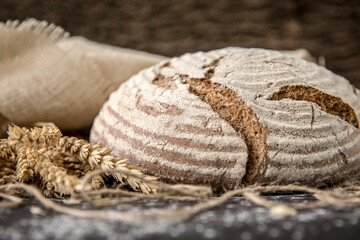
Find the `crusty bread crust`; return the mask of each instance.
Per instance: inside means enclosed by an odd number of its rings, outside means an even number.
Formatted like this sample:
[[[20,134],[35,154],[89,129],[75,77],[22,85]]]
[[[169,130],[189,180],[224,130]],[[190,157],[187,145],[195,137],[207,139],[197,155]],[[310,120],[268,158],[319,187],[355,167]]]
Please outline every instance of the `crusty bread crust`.
[[[226,48],[205,53],[201,52],[186,55],[166,61],[143,71],[129,80],[113,93],[95,120],[91,134],[91,142],[114,147],[114,154],[126,156],[133,163],[143,168],[145,172],[156,175],[165,181],[212,185],[215,189],[234,188],[244,184],[298,183],[314,186],[333,184],[359,176],[360,162],[360,134],[358,120],[360,112],[360,101],[359,92],[345,79],[315,64],[274,51],[260,49]]]

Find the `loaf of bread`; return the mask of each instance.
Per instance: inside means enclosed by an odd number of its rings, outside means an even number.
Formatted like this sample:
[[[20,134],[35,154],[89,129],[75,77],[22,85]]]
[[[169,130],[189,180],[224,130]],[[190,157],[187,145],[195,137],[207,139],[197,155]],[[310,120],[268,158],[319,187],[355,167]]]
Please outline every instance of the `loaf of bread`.
[[[211,185],[216,189],[229,189],[254,183],[271,184],[275,183],[280,184],[295,183],[314,186],[334,184],[359,177],[360,159],[360,138],[359,125],[360,103],[359,90],[354,87],[345,79],[314,63],[294,58],[276,51],[260,49],[228,48],[218,50],[188,54],[162,62],[135,75],[111,94],[110,98],[103,106],[93,125],[91,133],[91,143],[114,147],[113,155],[127,157],[130,162],[141,167],[147,173],[157,176],[164,181]]]

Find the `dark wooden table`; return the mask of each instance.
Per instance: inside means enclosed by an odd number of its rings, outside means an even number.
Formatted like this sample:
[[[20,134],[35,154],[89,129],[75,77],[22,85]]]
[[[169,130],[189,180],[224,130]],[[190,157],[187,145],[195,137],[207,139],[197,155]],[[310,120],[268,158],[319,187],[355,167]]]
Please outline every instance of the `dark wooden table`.
[[[233,197],[221,206],[202,212],[185,221],[175,222],[166,219],[159,221],[131,223],[133,224],[92,219],[82,219],[54,212],[43,208],[33,199],[26,200],[24,205],[18,208],[1,210],[0,225],[0,239],[130,239],[184,239],[188,240],[195,239],[239,239],[243,240],[264,239],[283,239],[290,240],[313,239],[319,240],[324,239],[328,240],[333,239],[359,239],[360,233],[360,208],[349,207],[345,208],[325,207],[299,211],[296,216],[282,217],[270,213],[267,209],[257,206],[241,197]],[[115,209],[120,211],[143,212],[149,213],[161,211],[164,207],[176,208],[195,203],[189,203],[154,200],[147,200],[141,202],[126,204],[104,209]],[[294,202],[300,202],[313,201],[313,196],[300,194],[299,195],[269,196],[273,201]],[[34,205],[45,210],[45,215],[39,215],[30,210]],[[85,203],[73,206],[84,209],[94,208]]]

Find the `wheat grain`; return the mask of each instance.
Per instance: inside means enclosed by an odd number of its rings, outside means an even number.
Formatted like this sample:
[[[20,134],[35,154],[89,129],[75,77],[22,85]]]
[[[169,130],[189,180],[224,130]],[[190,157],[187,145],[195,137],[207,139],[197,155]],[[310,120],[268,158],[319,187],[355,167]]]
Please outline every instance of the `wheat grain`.
[[[54,196],[70,194],[77,192],[84,176],[88,173],[97,169],[104,169],[105,173],[95,177],[91,180],[91,184],[94,189],[101,189],[105,184],[104,178],[111,175],[118,181],[128,185],[135,190],[145,193],[151,193],[156,192],[156,186],[143,181],[143,177],[150,180],[154,180],[157,178],[145,175],[137,168],[127,164],[127,160],[119,157],[116,158],[110,155],[112,149],[91,144],[85,140],[74,137],[60,137],[63,135],[58,128],[51,124],[42,124],[42,127],[35,127],[31,129],[21,128],[15,125],[9,126],[8,132],[9,138],[0,140],[0,165],[2,170],[0,172],[0,183],[4,184],[17,181],[22,182],[27,182],[33,179],[46,196]],[[110,171],[118,169],[123,170],[121,173]]]

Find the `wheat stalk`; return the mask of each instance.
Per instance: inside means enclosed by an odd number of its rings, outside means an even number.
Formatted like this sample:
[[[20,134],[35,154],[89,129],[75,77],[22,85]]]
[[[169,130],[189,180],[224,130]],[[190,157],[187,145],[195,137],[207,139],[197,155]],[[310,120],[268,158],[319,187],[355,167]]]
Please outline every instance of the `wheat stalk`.
[[[42,127],[35,127],[31,129],[14,125],[8,127],[8,139],[1,139],[0,144],[0,184],[17,181],[22,182],[27,182],[30,180],[35,180],[45,196],[53,196],[57,194],[71,194],[80,190],[82,178],[88,173],[97,169],[103,169],[105,174],[93,177],[90,183],[94,189],[99,189],[105,185],[104,177],[112,175],[119,182],[129,185],[132,189],[146,193],[152,193],[157,191],[155,184],[151,184],[143,180],[156,180],[156,178],[142,173],[140,169],[127,164],[127,160],[122,158],[110,156],[112,149],[95,145],[91,145],[88,141],[74,137],[63,137],[61,132],[55,125],[47,124]],[[121,173],[110,170],[122,170]]]
[[[121,157],[114,157],[110,155],[112,148],[102,147],[98,145],[92,145],[85,140],[74,137],[62,137],[59,141],[57,148],[57,152],[61,153],[70,154],[76,159],[82,164],[86,172],[92,171],[98,168],[103,169],[108,175],[112,175],[116,180],[121,182],[125,184],[129,184],[134,190],[141,191],[147,193],[156,192],[156,187],[143,181],[140,177],[143,177],[149,180],[155,180],[157,178],[143,174],[140,169],[133,166],[127,164],[127,160]],[[112,173],[108,173],[113,169],[118,169],[134,173],[130,176],[119,172]],[[133,175],[140,176],[135,178]],[[99,181],[95,184],[99,185]]]

